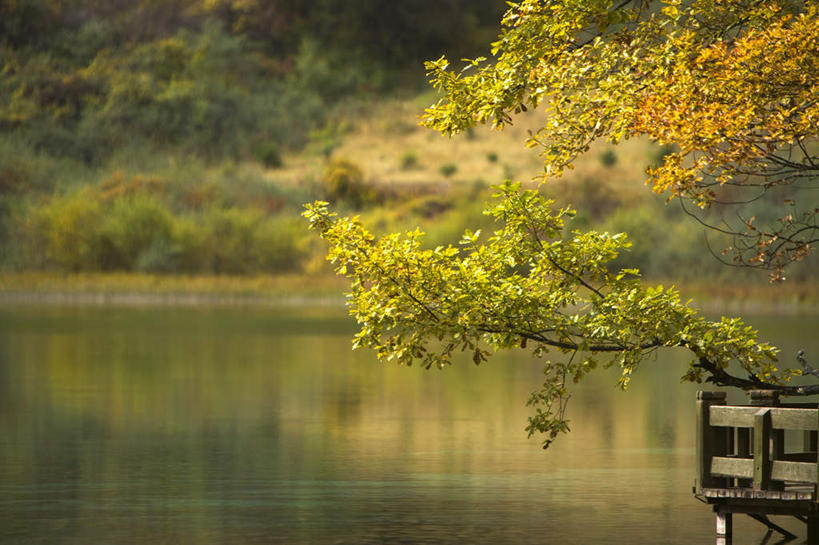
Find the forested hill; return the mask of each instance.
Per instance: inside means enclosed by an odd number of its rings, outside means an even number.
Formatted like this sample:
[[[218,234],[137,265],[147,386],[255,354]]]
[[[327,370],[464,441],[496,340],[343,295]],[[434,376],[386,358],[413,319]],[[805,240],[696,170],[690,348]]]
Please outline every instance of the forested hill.
[[[0,3],[0,131],[13,131],[37,150],[78,158],[88,163],[100,161],[118,147],[142,139],[211,156],[238,155],[260,142],[273,140],[280,146],[299,147],[311,129],[321,126],[332,106],[347,97],[421,85],[424,61],[446,53],[456,58],[483,49],[493,36],[505,4],[496,0],[402,0],[315,0],[7,0]]]

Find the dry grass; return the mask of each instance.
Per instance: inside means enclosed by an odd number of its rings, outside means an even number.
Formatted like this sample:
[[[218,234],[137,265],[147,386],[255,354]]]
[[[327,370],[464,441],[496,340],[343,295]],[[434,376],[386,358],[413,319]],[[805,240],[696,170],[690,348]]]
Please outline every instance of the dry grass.
[[[200,302],[216,302],[223,300],[252,302],[303,298],[320,299],[327,298],[340,299],[345,285],[344,280],[329,274],[305,275],[212,276],[158,275],[135,273],[84,273],[64,275],[53,273],[28,272],[0,274],[0,301],[43,302],[75,299],[92,301],[118,295],[135,300],[174,300]]]
[[[500,131],[487,126],[479,126],[469,133],[450,138],[419,125],[420,117],[426,104],[422,97],[411,100],[385,100],[373,105],[351,124],[352,128],[343,138],[341,145],[333,151],[332,157],[353,161],[362,168],[368,181],[379,184],[411,184],[434,185],[443,189],[453,184],[481,182],[496,184],[508,178],[526,182],[542,174],[543,165],[537,149],[527,149],[524,144],[530,130],[535,130],[544,122],[541,110],[530,111],[515,118],[514,124]],[[650,198],[650,192],[644,185],[644,173],[655,147],[645,140],[631,140],[616,146],[617,164],[606,169],[598,158],[609,145],[604,143],[596,145],[579,161],[573,171],[568,171],[560,180],[551,180],[558,192],[570,184],[586,179],[602,180],[617,187],[625,198]],[[326,159],[309,151],[285,156],[284,167],[269,172],[270,177],[281,182],[297,184],[304,180],[320,178]],[[457,172],[447,179],[439,170],[444,164],[456,164]],[[402,165],[402,159],[407,153],[417,156],[417,164],[410,169]]]

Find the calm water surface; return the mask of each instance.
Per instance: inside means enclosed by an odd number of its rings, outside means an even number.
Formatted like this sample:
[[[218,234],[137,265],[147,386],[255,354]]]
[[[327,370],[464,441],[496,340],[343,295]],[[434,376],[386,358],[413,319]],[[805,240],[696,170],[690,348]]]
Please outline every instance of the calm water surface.
[[[694,386],[677,383],[687,363],[684,354],[667,353],[640,371],[627,394],[614,389],[614,374],[599,373],[578,389],[569,406],[573,431],[545,453],[524,434],[527,395],[538,383],[540,367],[525,355],[499,355],[477,369],[466,360],[442,372],[383,366],[368,352],[350,352],[350,334],[355,330],[342,309],[129,309],[8,307],[0,309],[0,543],[231,544],[434,544],[714,543],[713,514],[692,496]],[[770,340],[781,347],[788,363],[800,347],[819,360],[818,316],[748,318]],[[741,517],[735,523],[736,543],[758,543],[765,537],[762,527]],[[783,524],[803,536],[800,526],[785,520]]]

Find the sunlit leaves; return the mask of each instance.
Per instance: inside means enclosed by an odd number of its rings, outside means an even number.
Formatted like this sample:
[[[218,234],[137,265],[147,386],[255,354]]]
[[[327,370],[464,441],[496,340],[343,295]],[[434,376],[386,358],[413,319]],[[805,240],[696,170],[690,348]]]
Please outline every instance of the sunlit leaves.
[[[486,212],[498,221],[498,229],[488,237],[466,231],[460,247],[423,248],[421,231],[375,237],[355,218],[339,218],[321,201],[308,206],[304,216],[329,244],[328,260],[352,282],[348,305],[360,326],[353,345],[374,349],[379,359],[411,366],[415,361],[426,367],[451,365],[455,352],[467,352],[475,364],[481,364],[494,350],[510,348],[528,349],[536,357],[545,359],[544,382],[528,401],[535,408],[527,431],[546,434],[545,445],[569,428],[565,412],[571,385],[580,381],[601,362],[621,368],[618,386],[627,388],[631,375],[652,352],[661,347],[686,347],[696,356],[684,380],[702,380],[704,370],[713,375],[734,362],[756,381],[774,384],[788,379],[774,368],[775,350],[756,340],[756,333],[738,320],[707,321],[679,299],[676,290],[643,286],[635,270],[610,271],[610,263],[628,243],[623,234],[571,231],[566,226],[574,211],[554,208],[535,191],[521,191],[519,184],[505,183]]]
[[[433,84],[446,93],[444,98],[426,111],[425,124],[447,134],[459,133],[475,123],[490,123],[499,128],[511,122],[513,115],[530,106],[544,105],[544,126],[530,137],[527,145],[541,149],[545,177],[559,176],[599,138],[614,142],[641,135],[674,148],[663,164],[649,170],[649,181],[655,191],[688,199],[704,209],[719,200],[720,189],[728,184],[734,193],[744,188],[757,195],[774,187],[817,182],[819,118],[819,8],[816,4],[784,0],[757,2],[752,0],[631,2],[549,0],[525,0],[510,5],[499,40],[493,44],[494,63],[473,62],[464,72],[453,71],[445,57],[427,65]],[[738,263],[765,265],[777,279],[787,263],[807,255],[819,229],[811,209],[795,214],[782,214],[782,222],[757,232],[736,229],[739,240],[734,249]]]

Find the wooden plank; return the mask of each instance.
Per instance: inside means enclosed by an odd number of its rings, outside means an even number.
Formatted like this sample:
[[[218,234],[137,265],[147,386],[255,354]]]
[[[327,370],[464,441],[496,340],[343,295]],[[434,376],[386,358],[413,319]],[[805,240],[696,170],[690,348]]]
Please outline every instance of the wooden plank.
[[[715,428],[710,425],[710,407],[715,404],[725,404],[726,392],[715,392],[697,391],[697,413],[696,420],[697,424],[696,445],[696,469],[695,492],[699,491],[704,487],[720,487],[725,484],[724,480],[711,476],[711,461],[713,456],[723,456],[727,454],[726,447],[726,430],[722,428]]]
[[[750,458],[716,457],[713,457],[711,465],[711,475],[717,476],[747,478],[752,478],[754,474],[754,460]]]
[[[817,425],[819,421],[819,409],[809,409],[770,407],[773,428],[784,429],[817,430]],[[754,416],[759,409],[758,407],[711,405],[709,421],[711,426],[736,427],[752,428],[754,424]]]
[[[768,527],[770,531],[775,531],[781,534],[786,542],[797,538],[797,536],[780,526],[774,523],[768,518],[766,514],[749,513],[749,517],[750,517]]]
[[[817,467],[815,463],[784,461],[772,461],[770,475],[771,480],[808,483],[815,483],[817,479]],[[711,467],[711,472],[713,476],[745,478],[752,478],[754,474],[754,460],[746,458],[720,457],[713,457]]]
[[[765,490],[769,488],[771,477],[771,463],[770,442],[772,429],[772,419],[771,408],[762,408],[757,411],[754,416],[753,467],[753,488],[756,490]]]
[[[815,483],[817,479],[817,463],[782,461],[773,461],[772,465],[770,478],[774,480],[783,481],[811,483]]]

